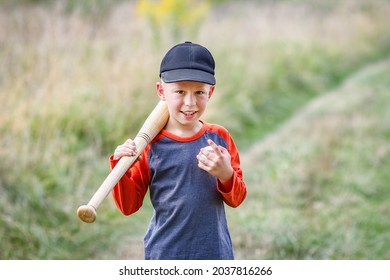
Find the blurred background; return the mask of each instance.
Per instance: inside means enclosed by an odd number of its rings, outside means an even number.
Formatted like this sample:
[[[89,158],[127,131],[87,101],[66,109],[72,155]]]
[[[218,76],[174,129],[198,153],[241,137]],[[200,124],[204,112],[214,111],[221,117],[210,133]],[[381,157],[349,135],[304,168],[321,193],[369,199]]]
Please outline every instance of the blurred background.
[[[147,195],[142,210],[126,218],[116,208],[110,194],[99,208],[96,223],[84,224],[76,215],[77,207],[87,203],[110,171],[108,158],[118,144],[135,134],[158,101],[155,89],[161,59],[170,47],[185,40],[205,45],[215,56],[217,87],[203,120],[219,123],[229,129],[239,148],[248,192],[247,200],[237,209],[226,208],[236,259],[390,259],[390,55],[390,2],[386,0],[278,0],[241,1],[137,0],[0,0],[0,259],[143,259],[143,237],[153,212]]]

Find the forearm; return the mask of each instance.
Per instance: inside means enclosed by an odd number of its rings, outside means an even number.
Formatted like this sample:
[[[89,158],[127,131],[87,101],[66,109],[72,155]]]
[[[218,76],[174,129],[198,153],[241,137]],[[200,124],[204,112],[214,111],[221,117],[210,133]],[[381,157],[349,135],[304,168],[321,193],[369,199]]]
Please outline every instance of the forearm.
[[[134,213],[139,210],[142,205],[144,197],[147,191],[148,184],[145,177],[139,171],[139,163],[136,163],[133,167],[128,170],[118,182],[112,191],[112,194],[117,207],[124,215],[129,215]],[[110,161],[111,169],[115,166],[118,160],[113,160],[113,157],[110,157]]]
[[[233,174],[229,180],[225,181],[218,180],[217,183],[217,188],[218,190],[221,194],[225,203],[230,206],[234,208],[238,207],[244,200],[246,196],[247,192],[245,182],[243,181],[241,172],[234,171]]]

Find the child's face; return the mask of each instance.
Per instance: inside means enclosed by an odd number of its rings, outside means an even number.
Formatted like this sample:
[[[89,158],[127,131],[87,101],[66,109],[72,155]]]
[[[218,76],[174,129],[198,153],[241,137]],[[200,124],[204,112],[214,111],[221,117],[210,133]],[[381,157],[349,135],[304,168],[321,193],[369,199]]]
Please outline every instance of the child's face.
[[[175,125],[177,129],[181,129],[194,126],[199,124],[199,120],[206,108],[207,103],[213,93],[215,86],[199,82],[187,81],[180,82],[172,83],[157,82],[157,90],[159,97],[167,102],[170,115],[169,123]]]

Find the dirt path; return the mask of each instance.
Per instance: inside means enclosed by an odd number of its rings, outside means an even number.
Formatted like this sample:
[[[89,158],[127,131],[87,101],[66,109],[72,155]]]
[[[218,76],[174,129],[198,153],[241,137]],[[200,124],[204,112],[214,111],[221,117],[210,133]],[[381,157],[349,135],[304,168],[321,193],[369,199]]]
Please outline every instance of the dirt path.
[[[354,86],[361,80],[377,72],[390,67],[390,60],[386,60],[377,63],[368,65],[355,73],[345,80],[342,85],[333,91],[326,93],[311,101],[276,130],[262,140],[255,143],[244,153],[241,155],[241,159],[243,166],[249,166],[258,161],[259,158],[268,150],[272,149],[287,139],[291,138],[294,134],[292,131],[301,127],[303,122],[308,122],[306,121],[312,117],[310,115],[317,111],[317,109],[323,107],[323,104],[333,104],[334,106],[333,111],[349,105],[352,99],[356,99],[353,95],[353,91],[350,92],[350,96],[344,97],[340,100],[339,95],[340,89],[347,89]]]

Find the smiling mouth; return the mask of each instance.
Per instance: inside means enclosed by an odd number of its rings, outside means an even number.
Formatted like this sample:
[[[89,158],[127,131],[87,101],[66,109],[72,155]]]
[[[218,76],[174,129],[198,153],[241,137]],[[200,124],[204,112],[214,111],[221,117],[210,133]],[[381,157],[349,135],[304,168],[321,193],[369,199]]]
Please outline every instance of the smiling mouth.
[[[186,117],[190,117],[196,114],[197,112],[198,111],[194,111],[188,112],[182,111],[182,112]]]

